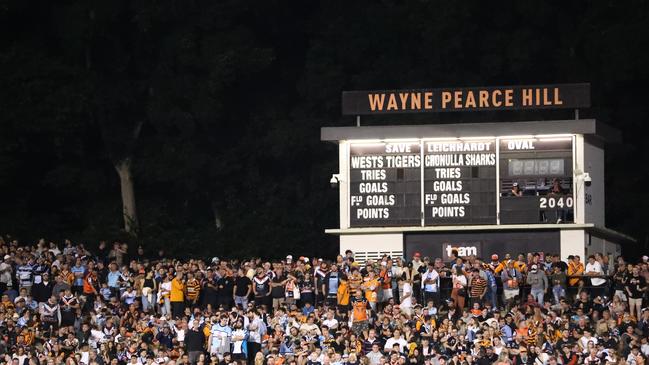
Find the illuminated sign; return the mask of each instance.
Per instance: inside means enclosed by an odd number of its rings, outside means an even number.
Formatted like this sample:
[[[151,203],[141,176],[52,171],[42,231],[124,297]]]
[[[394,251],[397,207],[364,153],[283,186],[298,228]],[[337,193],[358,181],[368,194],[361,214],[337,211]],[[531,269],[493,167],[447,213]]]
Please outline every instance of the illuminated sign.
[[[391,113],[415,113],[465,111],[496,110],[546,109],[567,108],[584,108],[590,106],[590,84],[583,83],[579,84],[567,84],[491,87],[449,88],[394,90],[364,91],[344,91],[342,95],[342,115],[365,115]]]

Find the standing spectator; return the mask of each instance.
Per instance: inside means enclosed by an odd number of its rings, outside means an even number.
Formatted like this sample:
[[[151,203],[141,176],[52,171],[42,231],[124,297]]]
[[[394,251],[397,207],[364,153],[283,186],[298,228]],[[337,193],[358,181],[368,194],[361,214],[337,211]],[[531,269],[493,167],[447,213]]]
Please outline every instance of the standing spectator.
[[[250,279],[244,273],[243,269],[239,269],[237,276],[234,282],[233,296],[235,305],[243,309],[247,309],[248,302],[248,298],[252,291],[252,283]]]
[[[482,301],[486,293],[487,289],[487,281],[481,277],[479,269],[472,269],[470,276],[471,277],[469,285],[470,290],[469,294],[470,304],[469,303],[470,308],[474,308],[476,303],[482,307]]]
[[[311,305],[315,305],[314,283],[311,272],[307,270],[303,276],[298,279],[298,283],[300,290],[300,304],[303,305],[306,303],[310,303]]]
[[[645,291],[647,291],[647,285],[646,281],[644,277],[640,275],[640,269],[638,265],[637,265],[632,268],[632,274],[628,278],[625,286],[628,296],[629,310],[631,314],[636,316],[637,319],[641,318],[641,314],[642,300]]]
[[[253,280],[253,290],[255,297],[255,305],[260,306],[264,305],[269,306],[270,304],[269,299],[271,294],[270,287],[270,280],[269,276],[265,274],[262,268],[258,267],[257,270],[257,274]]]
[[[159,290],[158,294],[160,307],[162,314],[168,316],[172,316],[170,296],[172,287],[170,274],[165,275],[161,284]]]
[[[531,294],[537,302],[542,306],[544,302],[544,296],[547,292],[549,286],[547,277],[544,271],[539,269],[537,264],[532,264],[526,280],[527,284],[531,286]]]
[[[241,361],[246,359],[247,344],[246,343],[247,331],[243,327],[243,321],[237,320],[234,325],[234,329],[232,333],[232,356],[233,360]]]
[[[393,297],[392,286],[392,270],[390,266],[387,261],[381,261],[381,268],[379,274],[379,280],[381,283],[382,290],[381,293],[381,303],[386,303],[390,301]]]
[[[580,257],[577,255],[573,256],[571,254],[568,258],[569,262],[568,263],[568,271],[567,271],[569,278],[568,282],[569,284],[569,294],[572,296],[577,293],[578,290],[577,285],[583,280],[579,276],[583,275],[584,271],[584,265],[580,261]]]
[[[75,294],[83,294],[83,280],[86,274],[86,269],[82,262],[81,258],[76,258],[74,266],[70,270],[74,277],[72,284],[72,292]]]
[[[465,299],[467,296],[467,279],[462,270],[460,265],[455,265],[451,270],[452,288],[451,297],[455,304],[455,308],[460,314],[463,310],[465,305]]]
[[[120,280],[123,280],[122,274],[118,270],[118,266],[114,263],[109,264],[110,270],[107,276],[107,282],[108,286],[111,291],[113,296],[120,296],[119,290],[120,284]]]
[[[60,322],[62,327],[70,326],[74,325],[76,318],[76,312],[80,306],[78,300],[75,295],[73,295],[70,288],[66,288],[64,294],[61,298],[59,302],[59,306],[61,313],[61,320]]]
[[[334,306],[337,302],[337,298],[338,288],[340,281],[340,274],[337,265],[333,264],[331,266],[331,271],[325,275],[322,286],[321,291],[323,293],[325,293],[325,303],[330,306]]]
[[[272,302],[273,300],[272,306],[275,311],[279,309],[280,305],[284,304],[285,300],[285,286],[288,280],[287,275],[283,271],[282,267],[279,266],[275,269],[273,277],[270,282],[271,290]]]
[[[433,261],[428,263],[427,271],[421,275],[421,282],[422,288],[424,295],[424,303],[427,303],[432,300],[435,305],[440,305],[439,286],[440,278],[439,274],[435,269]]]
[[[235,280],[232,274],[232,270],[228,269],[220,269],[222,276],[218,279],[217,284],[217,288],[218,304],[224,308],[228,310],[234,305],[233,294]],[[270,278],[265,275],[265,277],[269,282]]]
[[[205,336],[203,332],[203,329],[200,325],[199,320],[195,319],[189,327],[189,330],[185,334],[185,347],[187,352],[189,356],[189,362],[192,364],[196,364],[200,355],[203,354],[205,341]]]
[[[185,283],[186,301],[185,307],[190,308],[194,308],[197,304],[200,293],[200,289],[201,287],[200,282],[195,276],[193,272],[187,272],[187,279]]]
[[[415,298],[420,302],[422,297],[421,295],[423,286],[422,282],[422,278],[423,272],[427,269],[427,265],[421,260],[421,255],[419,252],[415,252],[412,260],[409,266],[411,278],[413,285],[413,294]]]
[[[498,304],[498,286],[497,282],[496,275],[489,266],[485,271],[487,278],[487,293],[486,293],[488,300],[491,304],[493,308],[497,308]]]
[[[12,260],[10,255],[5,255],[2,262],[0,262],[0,293],[5,292],[8,288],[12,287],[12,271],[13,271],[11,262]]]
[[[34,299],[39,303],[43,303],[47,301],[51,297],[53,292],[54,284],[49,277],[49,273],[45,273],[42,275],[42,279],[40,283],[34,285],[32,289],[32,295]]]
[[[30,292],[33,284],[33,270],[32,259],[30,258],[26,260],[21,264],[17,266],[16,271],[16,276],[19,285],[19,289],[24,289]]]
[[[360,289],[357,289],[354,296],[351,300],[352,309],[350,313],[350,317],[352,318],[352,331],[358,336],[364,333],[368,330],[368,321],[369,317],[368,312],[368,302]]]
[[[367,300],[371,309],[377,311],[378,290],[380,290],[380,283],[376,276],[376,275],[373,269],[369,269],[367,272],[367,277],[363,283],[362,288],[365,292],[365,297]]]
[[[552,273],[549,278],[549,280],[552,286],[552,291],[554,300],[554,304],[558,304],[560,301],[560,299],[566,296],[566,288],[567,278],[565,272],[563,272],[559,266],[552,266]]]
[[[43,332],[44,331],[50,335],[57,330],[59,325],[61,321],[61,312],[59,306],[58,301],[55,296],[50,296],[48,300],[40,304],[39,312],[42,323]]]
[[[172,312],[172,318],[180,318],[184,311],[184,295],[185,285],[183,279],[183,275],[182,271],[178,270],[175,277],[171,282],[170,300],[171,304]]]
[[[514,263],[512,261],[508,261],[507,268],[501,272],[501,276],[503,285],[503,298],[506,305],[510,307],[512,303],[515,299],[519,292],[519,287],[523,277],[519,270],[514,267]]]
[[[629,273],[627,269],[627,265],[623,264],[617,266],[615,274],[613,276],[613,284],[614,296],[618,296],[622,301],[627,301],[626,292],[625,288]]]
[[[588,262],[585,268],[585,275],[590,276],[590,281],[592,288],[591,287],[593,297],[603,295],[603,286],[607,280],[601,277],[605,274],[600,262],[596,260],[594,255],[590,255],[588,258]]]
[[[152,271],[147,271],[145,277],[141,279],[138,285],[141,291],[142,308],[144,312],[148,312],[154,305],[154,300],[155,294],[157,290],[157,284],[156,280],[154,280]]]
[[[232,328],[228,324],[228,317],[223,314],[220,318],[212,321],[212,325],[210,331],[210,335],[208,343],[210,347],[210,354],[218,356],[219,359],[223,359],[225,353],[229,352],[230,348],[232,333]]]

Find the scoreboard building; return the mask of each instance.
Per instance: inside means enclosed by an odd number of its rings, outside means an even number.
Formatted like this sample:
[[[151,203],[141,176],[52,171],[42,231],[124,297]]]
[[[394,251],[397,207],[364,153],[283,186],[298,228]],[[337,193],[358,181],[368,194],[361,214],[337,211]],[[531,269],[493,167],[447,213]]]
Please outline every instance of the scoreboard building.
[[[340,210],[340,227],[325,230],[340,237],[340,251],[352,250],[360,261],[386,254],[411,258],[414,252],[446,260],[454,249],[462,256],[473,254],[487,259],[493,253],[500,255],[533,252],[559,253],[564,260],[570,255],[586,256],[597,251],[613,257],[621,253],[621,246],[634,241],[629,237],[605,227],[604,146],[621,141],[619,132],[593,119],[548,121],[384,126],[328,127],[321,128],[321,140],[338,144],[340,170],[333,178],[339,190]],[[370,114],[378,92],[366,92],[368,103],[367,111],[357,101],[349,112],[350,102],[343,94],[343,114]],[[560,88],[550,91],[554,101],[561,100]],[[440,91],[432,90],[431,95],[431,108],[436,108],[435,97]],[[448,98],[441,95],[439,107]],[[516,88],[512,88],[512,98],[515,102]]]

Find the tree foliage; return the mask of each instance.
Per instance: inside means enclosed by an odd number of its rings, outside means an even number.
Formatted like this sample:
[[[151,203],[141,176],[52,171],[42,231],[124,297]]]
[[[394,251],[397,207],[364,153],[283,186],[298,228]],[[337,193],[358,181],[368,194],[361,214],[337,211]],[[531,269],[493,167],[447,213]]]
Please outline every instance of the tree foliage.
[[[648,3],[644,2],[566,2],[522,3],[410,1],[344,1],[289,2],[281,1],[137,0],[48,2],[4,0],[0,2],[0,200],[0,230],[25,238],[119,238],[122,234],[120,183],[113,166],[127,158],[131,163],[140,224],[138,242],[150,248],[189,254],[250,254],[281,255],[293,250],[309,255],[336,252],[336,238],[323,235],[324,228],[337,227],[338,194],[327,185],[329,175],[337,170],[337,148],[319,141],[319,127],[326,125],[353,125],[354,119],[340,116],[340,91],[348,89],[394,88],[537,83],[592,82],[594,108],[581,114],[598,118],[624,131],[625,144],[607,147],[607,225],[637,237],[645,245],[649,232],[645,223],[649,194],[641,187],[649,172],[641,162],[648,153],[642,135],[649,113],[646,101],[649,57]],[[467,121],[502,121],[571,117],[563,112],[515,112],[412,116],[364,119],[363,124],[436,123]]]

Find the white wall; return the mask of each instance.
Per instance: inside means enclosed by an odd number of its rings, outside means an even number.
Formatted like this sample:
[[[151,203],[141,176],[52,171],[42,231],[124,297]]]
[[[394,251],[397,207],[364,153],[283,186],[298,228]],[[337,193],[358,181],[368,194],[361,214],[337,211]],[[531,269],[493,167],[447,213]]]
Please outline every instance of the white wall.
[[[582,262],[585,262],[584,258],[585,256],[585,234],[584,230],[568,230],[562,229],[560,232],[560,253],[562,260],[567,261],[567,257],[570,255],[578,255],[582,258]]]
[[[575,201],[574,214],[574,223],[581,224],[585,223],[585,212],[584,191],[583,176],[578,176],[577,173],[579,170],[584,171],[584,135],[576,135],[573,152],[573,168],[574,166],[573,175],[573,182],[574,186],[573,195]]]
[[[584,186],[585,200],[585,223],[593,223],[598,226],[605,227],[605,201],[604,158],[604,150],[585,141],[584,146],[584,156],[583,171],[589,173],[592,180],[591,186]]]
[[[388,234],[366,234],[340,235],[340,253],[343,254],[348,249],[354,252],[356,260],[363,262],[368,258],[377,258],[384,254],[390,255],[394,257],[403,255],[403,233],[392,233]]]
[[[340,228],[342,229],[349,228],[349,200],[348,196],[349,192],[349,170],[348,166],[349,160],[349,143],[340,141],[339,146],[339,200]]]

